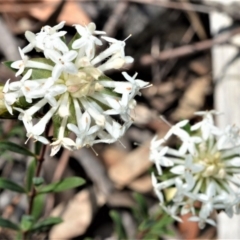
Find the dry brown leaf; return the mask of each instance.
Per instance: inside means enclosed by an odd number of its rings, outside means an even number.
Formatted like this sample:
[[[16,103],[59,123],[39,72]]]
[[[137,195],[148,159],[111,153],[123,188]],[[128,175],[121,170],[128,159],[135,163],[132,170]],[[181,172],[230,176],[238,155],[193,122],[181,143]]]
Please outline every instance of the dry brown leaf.
[[[83,11],[78,3],[74,1],[67,1],[63,9],[58,18],[58,21],[66,21],[67,26],[68,25],[79,24],[83,25],[89,23],[90,19],[88,15]],[[42,5],[34,7],[31,8],[30,14],[34,17],[42,21],[46,20],[51,14],[59,3],[60,1],[61,0],[56,0],[54,3],[50,0],[44,0]]]
[[[132,197],[132,193],[128,191],[120,191],[116,190],[111,193],[112,194],[108,196],[106,200],[107,200],[107,204],[112,207],[133,207],[135,203],[135,202]]]
[[[123,160],[109,168],[109,175],[112,180],[116,183],[121,186],[124,186],[130,183],[134,179],[146,171],[151,165],[152,164],[149,160],[149,142],[129,153]]]
[[[140,193],[146,193],[151,191],[152,189],[152,183],[150,175],[146,175],[144,176],[139,178],[130,183],[128,187]]]
[[[151,121],[149,120],[151,120],[157,117],[157,113],[151,110],[146,106],[142,104],[138,104],[135,108],[131,115],[131,116],[134,120],[135,125],[136,124],[142,124],[140,125],[147,124]]]
[[[59,216],[63,218],[63,223],[54,226],[50,232],[49,237],[50,240],[54,240],[58,239],[65,240],[81,235],[85,232],[92,220],[92,217],[96,209],[96,206],[93,207],[91,199],[92,196],[89,190],[84,190],[79,193],[75,195],[75,196],[66,206],[62,203],[57,206],[52,212],[52,216]]]
[[[178,119],[183,119],[192,117],[194,112],[198,111],[203,105],[204,103],[206,94],[209,92],[210,84],[211,84],[211,80],[210,76],[205,76],[194,80],[187,90],[185,92],[180,102],[179,106],[176,110],[171,116],[171,118],[175,121],[180,120]]]
[[[205,56],[204,57],[192,61],[189,66],[190,70],[191,70],[200,75],[205,75],[210,72],[211,64],[210,59]]]
[[[67,24],[70,25],[76,24],[85,25],[89,23],[91,21],[89,17],[82,9],[79,4],[75,1],[68,1],[65,6],[63,10],[58,19],[60,21],[66,21]]]
[[[105,149],[102,154],[103,161],[106,167],[108,168],[112,166],[120,161],[125,158],[127,154],[124,150],[125,149],[121,150],[119,148],[115,147],[109,147]]]

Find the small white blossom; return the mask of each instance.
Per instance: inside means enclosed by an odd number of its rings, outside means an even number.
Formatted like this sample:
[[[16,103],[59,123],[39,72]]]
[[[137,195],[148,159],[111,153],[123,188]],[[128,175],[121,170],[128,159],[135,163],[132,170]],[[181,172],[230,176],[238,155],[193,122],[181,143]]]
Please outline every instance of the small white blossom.
[[[102,42],[96,37],[92,34],[99,34],[97,35],[104,34],[106,33],[102,31],[96,31],[96,25],[93,23],[89,23],[88,25],[84,27],[80,25],[73,25],[75,26],[78,33],[80,34],[81,38],[78,39],[73,42],[72,47],[74,49],[78,49],[83,48],[87,57],[91,60],[94,56],[95,52],[95,45],[102,45]]]

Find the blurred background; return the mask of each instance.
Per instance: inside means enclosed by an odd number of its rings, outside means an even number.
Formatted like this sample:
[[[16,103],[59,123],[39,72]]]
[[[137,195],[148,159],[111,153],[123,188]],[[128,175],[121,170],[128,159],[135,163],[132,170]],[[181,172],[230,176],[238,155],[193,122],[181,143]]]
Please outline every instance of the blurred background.
[[[239,124],[239,62],[240,1],[218,0],[195,1],[187,0],[156,0],[100,1],[44,0],[0,0],[0,62],[19,59],[18,46],[22,47],[27,44],[24,34],[26,30],[37,32],[45,25],[53,26],[62,21],[66,21],[64,29],[68,31],[68,40],[75,35],[75,29],[71,25],[76,24],[85,25],[92,21],[96,23],[98,30],[106,31],[108,36],[123,40],[132,34],[126,43],[125,54],[134,57],[135,61],[124,69],[131,75],[138,71],[138,78],[152,83],[153,87],[142,90],[142,96],[137,98],[138,104],[133,115],[135,123],[127,132],[120,142],[111,145],[101,144],[93,147],[98,156],[90,149],[86,148],[75,152],[63,150],[55,157],[46,159],[42,175],[47,182],[56,181],[67,176],[81,176],[87,180],[87,184],[81,188],[54,195],[50,195],[44,199],[44,208],[40,215],[63,216],[64,222],[45,234],[36,235],[36,239],[215,239],[220,236],[228,236],[235,231],[236,239],[240,237],[239,233],[229,227],[214,228],[209,226],[200,231],[195,223],[187,222],[178,225],[159,209],[159,203],[152,190],[151,175],[153,168],[149,159],[149,144],[154,135],[164,136],[170,126],[159,119],[161,114],[171,123],[187,118],[194,122],[198,120],[192,113],[201,110],[210,110],[214,108],[227,113],[218,123],[223,126],[226,122]],[[23,182],[27,164],[26,158],[3,152],[0,159],[0,176],[11,179],[19,183]],[[20,195],[7,191],[0,191],[0,212],[3,217],[18,221],[26,208],[26,200]],[[25,129],[15,120],[1,120],[0,137],[22,145],[25,141]],[[13,82],[16,76],[1,63],[0,68],[0,80],[3,85],[9,77]],[[13,239],[13,233],[8,230],[0,229],[0,239]],[[108,73],[109,77],[117,80],[121,79],[121,71]],[[219,227],[227,223],[224,219],[219,219]],[[239,219],[234,221],[238,229]]]

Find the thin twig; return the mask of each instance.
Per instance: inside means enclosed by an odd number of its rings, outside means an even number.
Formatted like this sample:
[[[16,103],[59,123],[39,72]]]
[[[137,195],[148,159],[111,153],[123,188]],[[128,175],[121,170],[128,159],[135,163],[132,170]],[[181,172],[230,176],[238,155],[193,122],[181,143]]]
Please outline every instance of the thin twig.
[[[71,153],[69,150],[65,149],[64,149],[57,166],[55,170],[52,178],[52,182],[56,182],[60,180],[64,172],[67,167]],[[45,213],[48,214],[52,209],[54,205],[55,201],[54,195],[52,192],[50,195],[49,193],[47,200],[45,208]]]
[[[195,11],[186,11],[186,15],[187,15],[191,24],[191,25],[198,36],[200,40],[204,40],[207,39],[207,35],[203,25],[199,16]],[[180,0],[184,6],[189,6],[189,0]],[[190,6],[191,8],[191,5]]]
[[[170,59],[174,59],[196,53],[202,51],[207,50],[214,46],[214,45],[219,44],[227,43],[230,38],[235,35],[240,33],[240,27],[238,27],[227,32],[219,34],[218,36],[212,39],[210,39],[198,42],[190,45],[182,46],[177,48],[166,50],[162,52],[156,57],[154,58],[149,54],[144,55],[140,60],[140,64],[146,66],[150,65],[158,61],[165,61]]]
[[[108,36],[114,37],[116,33],[118,27],[121,23],[123,14],[124,14],[128,7],[128,2],[122,1],[122,2],[120,1],[114,9],[113,13],[111,15],[108,19],[104,26],[103,31],[107,32],[108,34]]]

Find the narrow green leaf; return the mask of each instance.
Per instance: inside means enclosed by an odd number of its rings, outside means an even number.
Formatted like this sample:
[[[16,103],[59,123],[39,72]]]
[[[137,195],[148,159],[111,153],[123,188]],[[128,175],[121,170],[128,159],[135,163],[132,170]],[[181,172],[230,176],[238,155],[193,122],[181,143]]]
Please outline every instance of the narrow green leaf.
[[[110,215],[114,223],[115,231],[118,237],[118,240],[127,239],[127,235],[124,228],[121,218],[118,212],[113,210],[111,212],[110,210]]]
[[[26,188],[28,192],[31,190],[33,182],[33,180],[36,168],[37,162],[36,158],[35,160],[34,158],[29,165],[27,169],[26,178]]]
[[[45,231],[53,226],[58,224],[62,222],[62,219],[58,217],[50,217],[42,221],[37,223],[33,226],[31,230],[32,232],[39,231]]]
[[[43,69],[33,69],[31,77],[33,79],[43,79],[48,78],[52,76],[52,71]]]
[[[31,61],[33,61],[46,64],[52,66],[53,68],[55,64],[54,63],[54,62],[49,59],[43,58],[31,58]],[[33,67],[32,69],[34,69]]]
[[[139,223],[144,220],[149,218],[148,209],[148,208],[146,200],[143,195],[142,195],[138,193],[134,193],[134,198],[136,202],[136,205],[132,208],[134,216]]]
[[[0,189],[3,188],[1,189],[6,189],[16,192],[22,193],[26,193],[25,189],[21,186],[9,180],[4,178],[0,178]]]
[[[7,150],[17,153],[27,156],[37,157],[35,155],[35,154],[28,150],[28,149],[14,143],[7,141],[0,141],[0,150]]]
[[[21,230],[25,232],[25,231],[29,231],[32,227],[34,222],[34,220],[33,216],[27,215],[23,215],[21,221]]]
[[[0,217],[0,227],[7,228],[18,231],[19,230],[20,230],[19,226],[16,224],[6,219]]]
[[[78,187],[84,184],[85,182],[85,180],[79,177],[68,177],[70,178],[66,178],[58,182],[47,185],[48,186],[41,187],[38,189],[38,193],[58,192],[59,192],[73,188]]]
[[[41,215],[43,211],[44,206],[45,204],[46,194],[39,194],[34,198],[33,207],[31,214],[34,218],[35,220],[39,219],[39,218]]]

